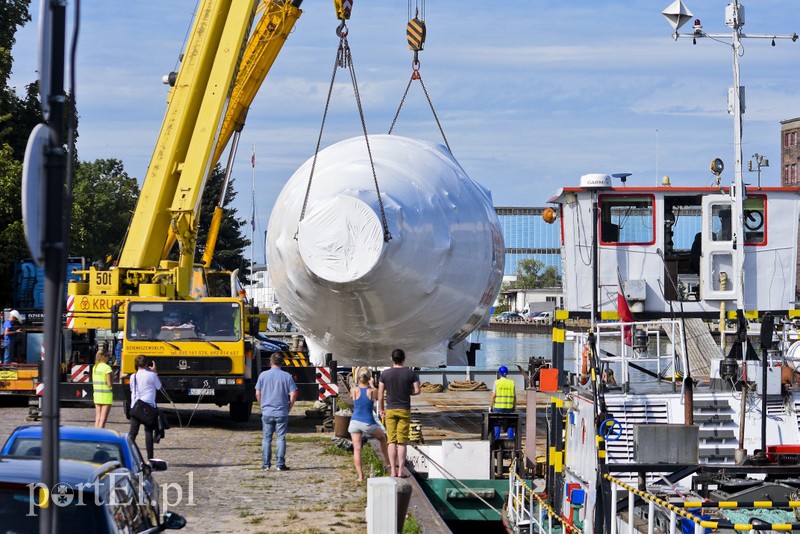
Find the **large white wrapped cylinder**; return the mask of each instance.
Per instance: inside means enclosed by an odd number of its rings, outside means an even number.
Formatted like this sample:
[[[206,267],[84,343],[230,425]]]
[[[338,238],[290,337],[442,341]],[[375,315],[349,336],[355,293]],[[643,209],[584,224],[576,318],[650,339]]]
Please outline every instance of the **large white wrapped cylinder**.
[[[366,365],[390,365],[390,351],[401,347],[406,353],[408,366],[436,366],[446,363],[448,343],[458,343],[485,320],[501,286],[504,263],[504,241],[489,191],[470,179],[445,147],[398,136],[379,135],[368,138],[391,240],[385,242],[380,206],[364,137],[348,139],[319,152],[304,217],[300,219],[313,159],[308,160],[290,179],[277,199],[269,222],[267,244],[268,263],[275,292],[285,313],[305,336],[314,363],[320,363],[328,352],[341,364]]]

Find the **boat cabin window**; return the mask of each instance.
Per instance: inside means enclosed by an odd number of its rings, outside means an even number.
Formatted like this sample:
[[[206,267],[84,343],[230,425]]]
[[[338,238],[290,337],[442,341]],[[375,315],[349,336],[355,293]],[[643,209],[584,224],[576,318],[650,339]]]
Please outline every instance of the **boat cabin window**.
[[[600,195],[599,199],[600,219],[600,239],[603,244],[651,244],[655,243],[654,220],[654,198],[650,195]]]
[[[712,241],[732,241],[732,206],[728,204],[716,204],[712,206],[711,224],[712,230]]]
[[[746,245],[766,245],[766,233],[765,229],[766,225],[766,197],[762,195],[748,195],[744,202],[744,207],[743,218],[745,242]]]

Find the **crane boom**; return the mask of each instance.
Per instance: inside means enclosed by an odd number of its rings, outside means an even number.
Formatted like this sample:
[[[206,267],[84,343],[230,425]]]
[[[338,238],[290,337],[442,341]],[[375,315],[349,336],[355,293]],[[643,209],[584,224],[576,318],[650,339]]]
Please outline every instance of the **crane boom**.
[[[144,182],[141,193],[119,261],[120,268],[147,268],[159,265],[169,229],[173,229],[182,244],[181,256],[194,251],[190,241],[202,191],[211,166],[211,151],[216,145],[222,120],[254,13],[254,6],[250,3],[221,0],[204,0],[200,6],[175,84],[170,90],[168,108]]]
[[[84,272],[84,282],[70,285],[70,295],[81,298],[78,307],[70,311],[75,328],[109,328],[111,306],[133,296],[188,298],[202,294],[192,291],[198,285],[194,259],[201,198],[207,179],[235,131],[241,131],[249,107],[301,13],[301,0],[269,0],[244,2],[231,0],[201,0],[184,53],[179,71],[168,76],[172,85],[168,97],[168,106],[117,266],[109,271],[93,267]],[[178,263],[164,261],[176,239],[179,245]]]

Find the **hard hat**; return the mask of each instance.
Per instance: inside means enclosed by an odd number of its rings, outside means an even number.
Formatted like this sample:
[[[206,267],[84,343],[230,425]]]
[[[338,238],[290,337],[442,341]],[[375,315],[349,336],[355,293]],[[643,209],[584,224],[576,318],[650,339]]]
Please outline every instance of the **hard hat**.
[[[508,370],[506,366],[501,366],[500,368],[499,366],[498,373],[503,376],[504,376],[508,374]]]
[[[11,310],[9,313],[9,317],[17,319],[19,321],[21,321],[21,317],[19,312],[16,310]]]

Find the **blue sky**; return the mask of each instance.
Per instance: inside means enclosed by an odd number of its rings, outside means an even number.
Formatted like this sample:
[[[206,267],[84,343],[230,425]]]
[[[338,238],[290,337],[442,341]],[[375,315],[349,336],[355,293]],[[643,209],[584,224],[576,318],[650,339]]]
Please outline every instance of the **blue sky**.
[[[722,180],[729,182],[733,175],[733,121],[727,113],[726,93],[733,80],[731,46],[706,39],[693,46],[690,39],[674,40],[662,12],[672,1],[603,1],[509,0],[505,2],[430,0],[426,3],[427,43],[421,55],[422,76],[456,158],[472,178],[491,189],[496,206],[541,206],[560,187],[575,184],[587,172],[632,172],[629,183],[652,185],[668,174],[676,185],[710,185],[709,161],[720,156],[728,166]],[[175,68],[195,6],[195,0],[138,0],[133,4],[116,0],[84,0],[76,75],[80,120],[79,159],[116,158],[122,160],[129,175],[143,178],[166,107],[167,89],[160,77]],[[292,173],[314,153],[338,41],[332,2],[304,0],[304,12],[252,106],[242,138],[234,172],[239,216],[249,219],[252,202],[250,152],[255,145],[257,232],[263,236],[275,198]],[[780,121],[800,116],[800,42],[757,40],[745,40],[740,82],[746,87],[743,146],[744,167],[755,152],[766,156],[772,165],[762,172],[762,185],[780,184]],[[407,3],[400,0],[356,0],[349,36],[369,133],[386,133],[409,78],[412,55],[405,42]],[[791,0],[762,0],[746,4],[745,34],[787,34],[800,31],[800,12]],[[339,70],[322,147],[361,134],[348,74]],[[393,133],[442,142],[419,84],[414,84]],[[36,77],[38,1],[31,4],[35,20],[17,33],[11,84],[21,88]],[[709,33],[729,33],[724,21],[725,1],[684,0]],[[260,238],[255,247],[256,262],[264,256]],[[745,170],[745,183],[757,180]]]

